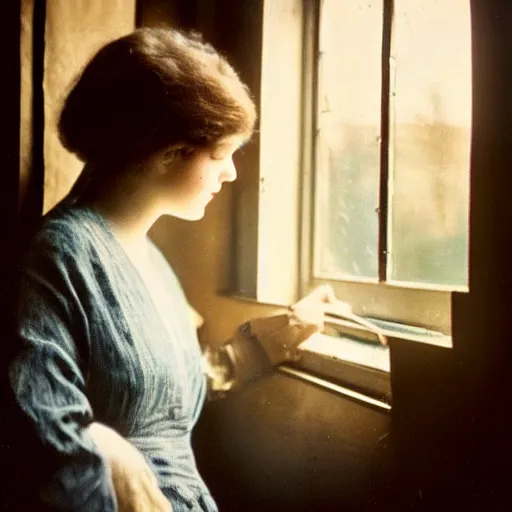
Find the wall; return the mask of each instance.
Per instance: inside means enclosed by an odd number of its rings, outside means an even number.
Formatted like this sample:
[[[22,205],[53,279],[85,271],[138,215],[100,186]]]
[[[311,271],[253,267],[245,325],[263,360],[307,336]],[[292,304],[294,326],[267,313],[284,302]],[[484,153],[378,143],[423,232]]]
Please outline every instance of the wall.
[[[195,451],[200,470],[218,503],[221,511],[339,511],[382,510],[388,494],[392,468],[390,462],[389,415],[370,408],[312,385],[281,374],[277,374],[270,378],[259,381],[225,398],[207,404],[195,432]]]
[[[21,18],[20,51],[21,69],[20,76],[21,80],[20,89],[20,184],[19,190],[20,209],[29,185],[31,169],[33,164],[32,157],[33,149],[32,128],[34,120],[32,108],[33,100],[33,88],[32,84],[33,70],[33,44],[34,0],[26,0],[21,3]]]
[[[44,74],[43,78],[45,123],[44,128],[44,158],[45,162],[43,211],[47,211],[53,206],[68,192],[83,166],[79,160],[65,150],[59,142],[56,127],[62,103],[76,75],[97,50],[108,41],[130,32],[135,26],[135,0],[75,0],[71,2],[64,0],[54,0],[46,3],[46,14],[44,64]]]

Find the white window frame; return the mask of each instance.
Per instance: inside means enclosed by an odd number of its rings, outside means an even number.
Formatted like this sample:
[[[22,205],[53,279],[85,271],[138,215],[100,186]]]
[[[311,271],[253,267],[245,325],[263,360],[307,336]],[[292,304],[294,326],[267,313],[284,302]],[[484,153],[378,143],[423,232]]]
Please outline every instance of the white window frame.
[[[408,283],[389,282],[367,279],[338,280],[319,277],[313,277],[313,251],[312,228],[313,207],[312,203],[314,170],[309,171],[306,167],[302,172],[311,178],[304,184],[303,195],[303,235],[301,275],[302,288],[307,289],[326,283],[331,284],[340,298],[349,300],[357,313],[361,315],[380,318],[439,331],[447,335],[451,334],[451,301],[453,292],[464,293],[469,291],[468,286],[448,287]],[[310,8],[306,11],[306,29],[305,40],[310,41],[310,47],[306,53],[306,65],[308,69],[304,76],[314,76],[316,69],[316,44],[320,1],[316,2],[306,2]],[[310,91],[306,99],[309,119],[305,123],[313,127],[315,111],[315,99],[312,92],[314,81],[310,79],[309,84]],[[311,169],[316,166],[313,143],[314,134],[309,133],[310,143],[304,161],[309,163]],[[382,85],[388,89],[388,102],[392,102],[392,86]],[[384,0],[384,9],[390,11],[392,2]],[[391,26],[391,15],[388,11],[388,22]],[[388,150],[393,149],[389,145]]]
[[[318,285],[328,283],[333,286],[339,298],[350,303],[357,314],[425,328],[444,333],[444,338],[422,339],[412,336],[414,340],[450,347],[452,293],[469,291],[464,286],[459,289],[422,286],[415,287],[409,284],[348,280],[339,281],[312,277],[313,168],[314,164],[313,123],[315,107],[313,74],[316,66],[316,34],[320,0],[265,0],[263,6],[261,84],[259,99],[260,128],[257,138],[259,156],[258,175],[251,190],[243,192],[248,200],[239,200],[235,211],[238,218],[237,232],[243,231],[252,224],[256,224],[251,238],[246,232],[237,238],[234,251],[237,264],[235,296],[267,304],[284,305],[292,303]]]

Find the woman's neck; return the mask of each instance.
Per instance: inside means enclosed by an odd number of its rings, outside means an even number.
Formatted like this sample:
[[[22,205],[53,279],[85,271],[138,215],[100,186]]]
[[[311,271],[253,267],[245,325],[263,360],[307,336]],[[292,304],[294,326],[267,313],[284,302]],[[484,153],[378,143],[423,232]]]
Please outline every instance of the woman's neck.
[[[152,226],[161,215],[156,203],[155,195],[151,188],[150,180],[144,180],[143,169],[138,172],[119,174],[117,179],[107,181],[101,178],[102,173],[99,167],[90,171],[90,178],[80,195],[80,201],[92,208],[103,216],[118,241],[129,256],[137,256],[141,251],[145,253],[147,246],[147,234]],[[100,177],[95,180],[94,175]]]

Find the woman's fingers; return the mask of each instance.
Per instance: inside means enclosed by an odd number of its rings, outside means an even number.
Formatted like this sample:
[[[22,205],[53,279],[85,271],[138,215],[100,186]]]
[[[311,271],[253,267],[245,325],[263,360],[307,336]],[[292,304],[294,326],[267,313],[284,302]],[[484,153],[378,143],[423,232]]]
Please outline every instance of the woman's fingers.
[[[133,474],[131,479],[126,481],[121,491],[118,495],[119,503],[118,502],[120,512],[172,512],[172,505],[162,492],[154,482],[150,475],[142,472],[139,476]]]
[[[144,469],[148,477],[153,485],[158,486],[158,481],[156,476],[146,463]]]
[[[308,295],[304,298],[312,297],[311,298],[319,301],[325,303],[331,303],[337,301],[336,296],[334,290],[331,285],[325,284],[326,285],[321,285],[317,287]]]
[[[322,302],[327,303],[335,303],[337,300],[334,290],[331,285],[323,285],[319,287],[318,288],[318,293],[320,298]]]
[[[324,321],[324,312],[323,308],[319,307],[308,307],[304,304],[293,309],[295,323],[305,326],[313,327],[319,330],[323,329]]]
[[[310,307],[314,306],[319,307],[324,304],[332,304],[337,302],[336,296],[332,286],[328,285],[321,285],[313,290],[294,305],[293,309],[299,308]]]
[[[172,506],[159,488],[156,476],[152,471],[141,452],[115,431],[101,424],[94,423],[89,426],[89,431],[99,449],[105,457],[112,471],[112,478],[118,502],[119,512],[167,512],[172,511]]]
[[[149,507],[148,510],[159,512],[172,512],[172,505],[159,488],[153,481],[153,479],[148,475],[146,479],[144,479],[142,483],[143,483],[145,495],[145,505]]]

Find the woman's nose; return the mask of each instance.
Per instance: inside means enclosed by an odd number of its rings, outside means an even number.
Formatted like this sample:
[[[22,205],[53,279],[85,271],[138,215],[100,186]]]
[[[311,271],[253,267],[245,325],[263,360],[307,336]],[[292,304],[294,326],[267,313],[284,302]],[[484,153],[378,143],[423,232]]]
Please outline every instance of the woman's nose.
[[[224,181],[231,182],[237,179],[237,174],[236,167],[232,159],[230,159],[230,160],[223,171],[221,176],[223,183]]]

